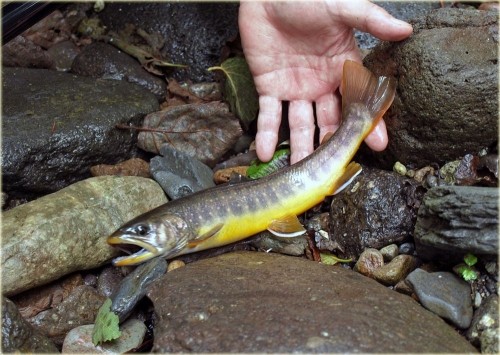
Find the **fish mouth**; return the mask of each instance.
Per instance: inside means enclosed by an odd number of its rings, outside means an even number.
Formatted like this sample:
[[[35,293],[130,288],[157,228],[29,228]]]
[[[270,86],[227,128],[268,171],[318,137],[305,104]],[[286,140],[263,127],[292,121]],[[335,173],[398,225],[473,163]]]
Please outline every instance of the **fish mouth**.
[[[114,266],[127,266],[140,264],[157,256],[161,253],[156,248],[150,244],[140,240],[135,239],[132,236],[123,235],[119,236],[111,236],[107,239],[107,243],[118,248],[123,251],[130,254],[125,256],[118,257],[112,260]],[[140,249],[134,252],[138,248]]]

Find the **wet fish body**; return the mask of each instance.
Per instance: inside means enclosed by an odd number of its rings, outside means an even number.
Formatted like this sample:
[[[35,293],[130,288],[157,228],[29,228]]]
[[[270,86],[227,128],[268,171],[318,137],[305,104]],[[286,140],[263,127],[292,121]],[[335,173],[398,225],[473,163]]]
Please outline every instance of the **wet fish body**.
[[[395,90],[395,84],[391,79],[384,77],[377,78],[363,66],[354,62],[345,61],[343,77],[343,117],[342,124],[332,137],[312,154],[299,162],[264,178],[239,184],[211,188],[167,203],[130,221],[108,238],[108,243],[115,245],[130,244],[144,248],[135,254],[115,259],[115,265],[130,265],[139,263],[160,255],[168,258],[236,242],[267,229],[276,235],[284,237],[291,237],[303,234],[305,230],[298,220],[297,216],[321,202],[326,196],[331,195],[355,177],[362,170],[358,163],[349,163],[362,142],[379,120],[392,102]]]

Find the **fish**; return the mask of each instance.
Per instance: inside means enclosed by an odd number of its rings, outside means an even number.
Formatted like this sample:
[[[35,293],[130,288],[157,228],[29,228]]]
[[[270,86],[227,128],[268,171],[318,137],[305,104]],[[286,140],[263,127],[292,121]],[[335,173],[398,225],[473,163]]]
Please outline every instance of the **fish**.
[[[342,121],[336,132],[310,155],[298,162],[260,179],[237,184],[213,187],[169,202],[135,218],[118,229],[107,239],[108,244],[117,247],[132,247],[141,249],[129,255],[117,257],[112,261],[115,266],[137,265],[155,257],[172,258],[181,255],[221,246],[239,241],[266,230],[279,237],[298,237],[306,232],[297,216],[320,203],[327,197],[339,192],[349,184],[363,169],[358,163],[351,161],[363,141],[376,125],[393,102],[397,84],[393,78],[383,76],[377,77],[361,64],[347,59],[343,65],[342,88]]]

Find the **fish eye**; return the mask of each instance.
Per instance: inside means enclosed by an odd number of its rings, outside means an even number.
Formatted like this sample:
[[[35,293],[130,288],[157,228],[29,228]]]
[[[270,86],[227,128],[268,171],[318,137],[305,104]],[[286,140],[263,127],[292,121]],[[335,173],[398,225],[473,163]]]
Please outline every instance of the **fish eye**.
[[[140,224],[135,227],[135,231],[137,235],[142,236],[147,235],[149,231],[149,227],[146,225]]]

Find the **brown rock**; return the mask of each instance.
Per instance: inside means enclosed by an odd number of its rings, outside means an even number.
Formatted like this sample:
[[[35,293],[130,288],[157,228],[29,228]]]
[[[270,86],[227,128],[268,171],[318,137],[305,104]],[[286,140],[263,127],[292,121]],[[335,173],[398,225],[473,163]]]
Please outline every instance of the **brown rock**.
[[[398,255],[389,263],[384,265],[377,269],[373,273],[373,278],[378,281],[386,285],[395,285],[402,280],[412,271],[418,266],[418,259],[410,255]]]
[[[382,253],[376,249],[368,248],[361,254],[359,258],[354,267],[354,270],[366,276],[371,277],[376,269],[380,268],[384,265],[384,261]]]

